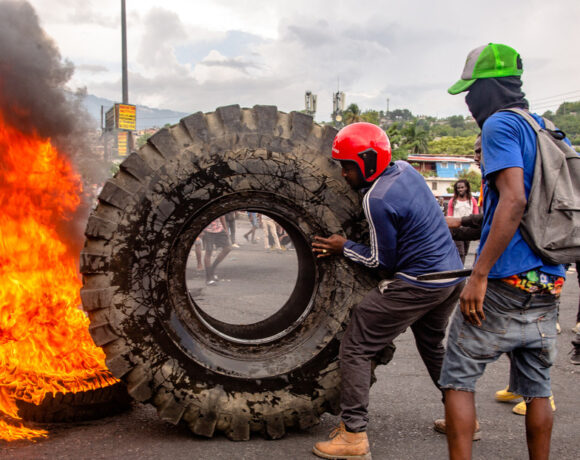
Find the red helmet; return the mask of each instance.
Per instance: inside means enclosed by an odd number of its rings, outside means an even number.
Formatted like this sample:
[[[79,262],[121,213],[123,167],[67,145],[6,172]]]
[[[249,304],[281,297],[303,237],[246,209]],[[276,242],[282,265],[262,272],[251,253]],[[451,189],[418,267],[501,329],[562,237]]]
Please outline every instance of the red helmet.
[[[385,132],[380,128],[374,124],[363,122],[348,125],[339,131],[334,140],[332,148],[332,158],[341,161],[351,161],[357,164],[365,181],[370,182],[374,181],[388,166],[391,160],[391,148],[389,139]]]

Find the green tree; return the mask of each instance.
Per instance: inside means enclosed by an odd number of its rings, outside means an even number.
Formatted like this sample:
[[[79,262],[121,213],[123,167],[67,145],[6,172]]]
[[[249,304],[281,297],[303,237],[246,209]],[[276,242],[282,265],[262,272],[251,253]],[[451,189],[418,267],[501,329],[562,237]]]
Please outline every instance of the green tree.
[[[473,119],[469,118],[465,118],[460,115],[453,116],[443,119],[439,119],[435,120],[431,127],[431,130],[433,137],[453,136],[454,137],[466,137],[476,135],[481,131]]]
[[[563,102],[558,108],[555,113],[548,111],[543,114],[544,117],[552,121],[557,127],[559,129],[566,133],[567,136],[574,145],[580,144],[580,101],[578,102]]]
[[[363,121],[374,124],[378,126],[380,121],[380,114],[378,111],[374,110],[367,110],[361,114],[362,121]]]
[[[352,102],[342,114],[343,118],[343,122],[347,125],[353,123],[363,121],[363,119],[361,111],[357,104],[353,103]]]
[[[407,109],[398,109],[391,111],[388,113],[388,117],[390,120],[397,121],[410,121],[414,119],[414,117],[412,113]]]
[[[435,154],[463,156],[469,156],[473,155],[473,149],[476,138],[476,135],[465,137],[445,136],[429,141],[428,146],[429,151]]]
[[[576,102],[565,102],[561,104],[558,108],[556,112],[556,116],[568,115],[569,114],[579,115],[580,113],[580,101]]]
[[[429,152],[428,144],[429,138],[429,133],[423,128],[418,125],[417,120],[405,124],[401,131],[401,134],[403,138],[403,147],[412,153],[416,154]]]
[[[447,122],[451,128],[464,128],[465,126],[465,119],[463,116],[459,115],[455,115],[447,118]]]
[[[152,135],[147,133],[138,137],[136,141],[137,145],[137,148],[141,148],[147,141],[151,136]]]
[[[392,152],[392,160],[406,160],[408,157],[408,150],[402,146],[403,138],[400,130],[401,127],[399,123],[394,123],[388,127],[386,131],[388,137],[390,141]]]

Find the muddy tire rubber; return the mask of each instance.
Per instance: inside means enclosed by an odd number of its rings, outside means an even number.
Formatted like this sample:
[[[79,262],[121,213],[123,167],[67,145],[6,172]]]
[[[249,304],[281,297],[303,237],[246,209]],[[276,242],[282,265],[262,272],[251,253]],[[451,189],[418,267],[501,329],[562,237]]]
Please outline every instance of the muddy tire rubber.
[[[314,124],[311,117],[297,112],[281,113],[273,105],[242,109],[238,105],[218,108],[214,113],[189,115],[174,126],[160,130],[138,152],[134,152],[121,164],[119,173],[106,183],[99,197],[99,204],[87,222],[86,244],[81,256],[83,307],[91,318],[90,330],[95,343],[104,349],[110,371],[127,384],[130,396],[139,401],[153,403],[163,421],[186,423],[195,434],[211,438],[217,429],[233,440],[248,440],[251,432],[259,432],[269,438],[281,438],[289,427],[304,429],[316,424],[324,411],[337,413],[340,382],[338,359],[339,342],[352,308],[375,282],[366,271],[340,257],[315,259],[310,246],[312,236],[338,233],[356,238],[360,233],[360,199],[342,180],[340,167],[329,158],[335,129]],[[247,325],[232,325],[215,320],[202,311],[188,293],[185,282],[186,260],[196,237],[211,221],[228,212],[243,209],[270,215],[284,227],[293,240],[298,260],[298,281],[287,303],[277,312],[263,321]]]
[[[114,415],[129,409],[133,400],[128,396],[126,385],[120,382],[106,387],[74,393],[48,393],[38,405],[21,400],[17,400],[18,414],[23,420],[41,423],[68,422],[74,422],[92,420]]]

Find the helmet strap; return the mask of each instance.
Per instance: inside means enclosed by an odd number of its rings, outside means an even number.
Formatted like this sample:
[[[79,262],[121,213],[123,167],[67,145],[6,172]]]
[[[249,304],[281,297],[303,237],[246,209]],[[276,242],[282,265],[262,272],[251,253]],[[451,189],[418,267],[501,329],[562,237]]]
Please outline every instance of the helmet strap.
[[[370,148],[358,153],[359,158],[363,161],[364,169],[363,175],[366,181],[368,181],[368,178],[376,173],[377,167],[377,162],[378,154],[375,149]]]

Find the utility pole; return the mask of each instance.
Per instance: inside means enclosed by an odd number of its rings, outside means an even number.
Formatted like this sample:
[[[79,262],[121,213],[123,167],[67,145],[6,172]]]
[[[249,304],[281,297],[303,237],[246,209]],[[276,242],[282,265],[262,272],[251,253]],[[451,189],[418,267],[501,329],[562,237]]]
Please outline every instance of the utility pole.
[[[121,0],[122,45],[122,104],[129,104],[128,87],[128,80],[127,59],[126,14],[126,4],[125,0]],[[133,149],[133,137],[131,131],[127,131],[127,149],[130,153]]]
[[[101,105],[101,137],[103,141],[103,155],[104,165],[108,165],[109,160],[108,149],[108,132],[106,128],[105,121],[104,107],[105,106]]]
[[[122,37],[122,101],[124,104],[128,104],[128,84],[127,61],[127,54],[126,31],[126,4],[125,0],[121,0],[121,15]]]

